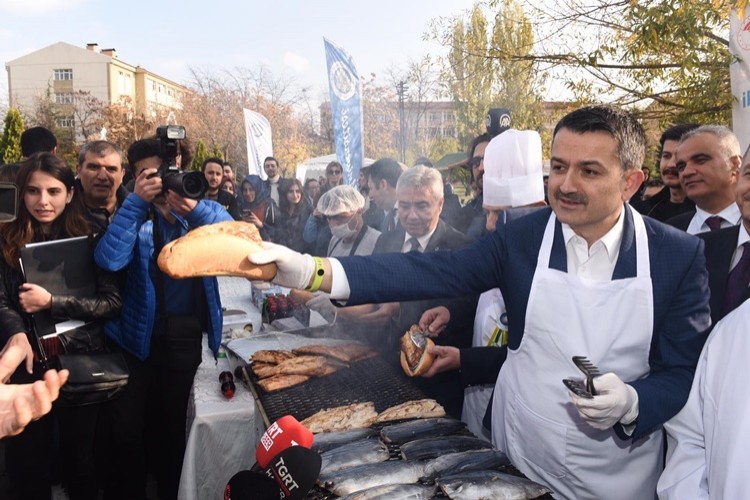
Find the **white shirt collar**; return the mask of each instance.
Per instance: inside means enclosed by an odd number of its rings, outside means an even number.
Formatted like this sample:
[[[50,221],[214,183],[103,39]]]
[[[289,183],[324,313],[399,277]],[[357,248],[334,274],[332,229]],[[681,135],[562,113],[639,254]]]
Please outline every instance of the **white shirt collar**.
[[[721,226],[726,227],[729,225],[735,225],[741,220],[741,213],[738,206],[734,201],[731,204],[718,213],[712,214],[696,206],[696,212],[689,225],[687,232],[690,234],[695,234],[701,232],[709,231],[710,229],[705,223],[706,219],[713,216],[718,216],[728,223]]]
[[[741,221],[740,223],[739,235],[738,237],[737,248],[738,248],[745,243],[749,241],[750,241],[750,234]]]
[[[575,233],[569,225],[562,223],[562,230],[566,248],[574,238],[577,239],[573,242],[576,246],[580,246],[581,241],[588,249],[589,256],[599,246],[603,245],[607,253],[608,260],[614,264],[618,256],[623,234],[624,224],[624,214],[626,209],[624,206],[614,226],[602,237],[589,247],[585,239]]]
[[[420,245],[420,252],[424,252],[428,244],[431,237],[434,233],[437,227],[437,226],[433,230],[426,234],[420,237],[416,237]],[[410,245],[407,245],[407,241],[413,237],[407,232],[405,232],[405,236],[404,241],[402,245],[402,252],[409,251]]]

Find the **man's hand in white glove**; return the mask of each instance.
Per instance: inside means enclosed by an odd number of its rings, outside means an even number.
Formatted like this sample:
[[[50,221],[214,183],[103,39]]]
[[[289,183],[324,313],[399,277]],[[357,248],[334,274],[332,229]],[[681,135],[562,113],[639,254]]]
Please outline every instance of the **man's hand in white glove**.
[[[261,265],[271,263],[275,263],[278,268],[277,272],[272,281],[279,285],[291,288],[306,289],[312,280],[315,269],[315,261],[311,255],[298,253],[284,246],[267,242],[262,242],[263,250],[253,253],[248,256],[249,261],[254,264]]]
[[[604,430],[612,427],[619,422],[625,425],[631,424],[638,417],[638,395],[633,387],[625,383],[615,374],[611,372],[595,378],[593,382],[597,393],[591,400],[576,395],[571,392],[570,396],[583,420],[596,429]]]
[[[316,311],[329,323],[333,323],[336,318],[338,308],[334,306],[330,299],[330,295],[324,292],[317,291],[313,294],[313,298],[307,301],[305,304],[309,309]]]

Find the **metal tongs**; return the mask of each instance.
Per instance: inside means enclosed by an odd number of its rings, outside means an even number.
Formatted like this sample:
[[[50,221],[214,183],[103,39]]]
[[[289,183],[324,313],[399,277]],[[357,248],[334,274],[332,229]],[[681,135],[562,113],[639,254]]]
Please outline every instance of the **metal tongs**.
[[[410,331],[410,338],[412,342],[416,347],[420,349],[424,349],[426,344],[426,338],[425,340],[426,335],[424,331],[420,329],[416,328],[412,328]]]
[[[576,395],[589,399],[596,395],[596,391],[593,383],[593,379],[601,374],[600,370],[585,356],[573,356],[572,360],[576,367],[583,372],[586,377],[585,381],[585,385],[578,380],[568,379],[563,379],[564,385]]]

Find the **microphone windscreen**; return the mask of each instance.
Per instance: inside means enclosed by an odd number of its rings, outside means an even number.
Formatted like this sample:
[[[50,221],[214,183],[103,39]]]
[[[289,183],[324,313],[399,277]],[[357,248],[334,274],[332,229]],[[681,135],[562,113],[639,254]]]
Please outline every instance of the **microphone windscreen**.
[[[274,478],[283,495],[284,500],[300,500],[305,498],[314,485],[319,476],[322,461],[321,457],[317,452],[301,446],[294,446],[288,448],[272,459],[265,472],[268,476]]]
[[[225,488],[224,493],[224,500],[278,500],[280,497],[280,488],[276,481],[262,472],[255,472],[244,470],[237,473],[230,479]]]
[[[270,426],[261,437],[260,442],[256,450],[256,461],[261,468],[266,468],[272,459],[278,455],[284,450],[293,446],[300,446],[306,448],[311,448],[314,438],[312,433],[292,416],[288,415],[279,419]]]

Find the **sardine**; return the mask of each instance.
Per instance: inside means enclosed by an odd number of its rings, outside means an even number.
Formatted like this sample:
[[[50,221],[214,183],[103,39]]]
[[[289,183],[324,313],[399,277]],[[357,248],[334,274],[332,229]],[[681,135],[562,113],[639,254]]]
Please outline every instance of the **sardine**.
[[[445,418],[433,418],[431,419],[420,419],[387,426],[381,429],[380,434],[382,440],[386,443],[401,443],[423,438],[454,435],[463,432],[466,428],[466,424],[460,420]]]
[[[333,473],[320,476],[317,483],[337,496],[344,496],[365,489],[384,485],[416,483],[423,474],[425,465],[423,462],[411,461],[393,460],[374,464],[362,465],[340,470]]]
[[[340,447],[334,448],[321,454],[322,462],[320,474],[328,474],[346,468],[366,464],[382,462],[388,460],[390,456],[389,451],[386,445],[375,439],[366,439],[346,444]]]
[[[433,498],[437,487],[433,485],[405,484],[393,484],[389,485],[378,486],[355,492],[342,498],[341,500],[427,500]]]
[[[444,477],[437,480],[438,485],[444,494],[453,500],[474,500],[482,498],[497,500],[521,500],[537,498],[551,492],[547,487],[524,478],[514,476],[496,471],[473,471]]]
[[[312,449],[320,453],[324,452],[351,442],[368,438],[375,435],[377,431],[370,428],[356,429],[345,431],[322,433],[315,434]]]
[[[458,474],[459,473],[478,470],[490,470],[502,466],[510,464],[508,457],[501,451],[491,450],[477,450],[447,454],[438,457],[428,462],[425,468],[425,475],[420,479],[421,481],[430,482],[439,477]]]
[[[484,440],[475,437],[461,436],[450,436],[446,437],[438,437],[415,440],[401,445],[401,454],[404,460],[421,460],[432,459],[442,455],[472,450],[487,449],[491,448],[491,444]]]

